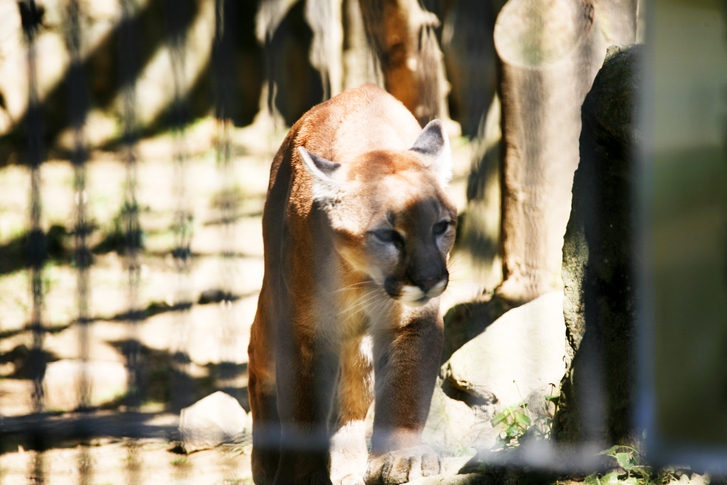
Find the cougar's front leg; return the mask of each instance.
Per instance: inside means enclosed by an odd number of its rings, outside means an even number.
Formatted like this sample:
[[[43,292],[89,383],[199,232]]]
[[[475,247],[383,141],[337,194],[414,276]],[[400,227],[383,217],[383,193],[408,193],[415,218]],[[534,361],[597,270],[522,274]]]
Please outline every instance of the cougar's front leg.
[[[374,395],[373,384],[373,359],[371,338],[367,336],[344,344],[341,355],[341,372],[334,405],[335,413],[332,417],[332,432],[330,458],[330,471],[331,479],[334,484],[349,485],[362,485],[366,469],[368,454],[366,439],[366,426],[365,419]]]
[[[296,339],[282,338],[278,341],[277,371],[278,408],[281,422],[280,461],[275,481],[275,485],[304,484],[330,484],[329,471],[329,448],[328,417],[330,413],[333,390],[338,377],[338,358],[336,354],[319,341],[313,333],[308,334],[298,326],[289,335],[296,335]]]
[[[375,371],[376,387],[374,427],[371,453],[365,482],[390,484],[407,482],[419,477],[438,474],[440,466],[438,456],[428,448],[420,446],[420,436],[428,415],[439,365],[443,339],[443,329],[441,317],[433,309],[430,314],[413,319],[399,328],[384,330],[377,334],[375,344]]]

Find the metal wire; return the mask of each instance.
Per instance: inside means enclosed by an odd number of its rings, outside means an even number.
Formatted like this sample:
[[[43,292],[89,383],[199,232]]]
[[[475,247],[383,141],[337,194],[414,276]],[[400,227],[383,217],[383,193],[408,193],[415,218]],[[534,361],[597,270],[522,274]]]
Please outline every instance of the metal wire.
[[[44,292],[43,281],[43,271],[47,255],[45,236],[41,224],[42,207],[41,202],[41,181],[40,170],[43,160],[41,105],[39,101],[38,86],[36,39],[42,15],[33,0],[19,3],[24,36],[27,43],[28,107],[26,122],[27,146],[27,163],[30,170],[30,213],[28,241],[27,264],[30,274],[31,299],[32,299],[30,326],[32,334],[32,347],[27,357],[30,373],[33,383],[32,405],[34,413],[39,414],[44,410],[43,381],[46,369],[46,361],[43,349],[44,340],[43,315]],[[35,452],[28,471],[29,482],[35,484],[45,484],[44,457],[42,451]],[[45,441],[43,433],[33,432],[30,437],[33,447],[38,450],[43,450]]]
[[[46,242],[41,223],[42,210],[41,201],[41,181],[40,170],[43,159],[41,105],[39,101],[38,86],[36,39],[42,15],[33,0],[19,3],[24,34],[27,43],[28,113],[26,120],[27,151],[27,163],[30,170],[31,185],[27,263],[30,273],[31,296],[32,300],[30,327],[33,337],[32,347],[28,357],[30,371],[33,382],[33,410],[38,413],[44,410],[43,381],[46,365],[43,349],[44,332],[42,317],[44,296],[43,279],[43,269],[46,259]]]
[[[193,402],[191,389],[192,381],[189,374],[190,358],[188,353],[190,317],[192,298],[190,287],[191,240],[193,224],[193,217],[187,201],[186,170],[188,156],[184,137],[189,115],[186,100],[185,60],[186,36],[184,25],[187,11],[191,7],[187,1],[165,0],[165,12],[168,34],[168,44],[174,84],[171,123],[173,130],[173,163],[174,167],[173,182],[173,194],[176,206],[173,223],[174,243],[172,250],[176,275],[174,306],[176,310],[174,335],[171,347],[172,357],[171,407],[176,413]]]
[[[119,25],[118,53],[122,106],[122,158],[126,168],[122,217],[125,237],[124,258],[127,292],[128,344],[124,350],[129,379],[125,414],[108,417],[88,413],[79,418],[57,419],[44,417],[43,379],[46,367],[44,348],[43,304],[44,300],[43,270],[46,260],[46,241],[42,226],[40,169],[43,162],[42,115],[39,98],[36,43],[40,14],[33,0],[20,2],[27,47],[28,90],[27,139],[27,161],[30,172],[30,201],[27,263],[32,301],[29,328],[34,339],[27,363],[33,382],[33,415],[0,421],[0,434],[28,432],[37,438],[34,445],[42,449],[50,440],[102,435],[131,437],[128,448],[127,479],[129,483],[139,482],[141,463],[137,438],[168,436],[170,429],[148,424],[150,416],[140,413],[144,397],[142,354],[138,328],[143,316],[140,304],[140,290],[143,246],[137,194],[137,146],[139,131],[136,110],[136,82],[139,69],[139,46],[136,0],[121,0],[123,16]],[[231,68],[234,58],[234,0],[215,0],[216,24],[212,64],[214,79],[217,128],[215,147],[221,212],[219,281],[222,295],[219,308],[222,331],[219,341],[221,361],[217,369],[217,387],[239,398],[240,390],[236,385],[240,370],[236,350],[237,324],[233,310],[237,255],[235,245],[237,209],[232,133],[235,101],[234,76]],[[191,258],[192,212],[188,204],[187,170],[189,157],[184,139],[189,116],[186,98],[185,53],[187,42],[184,26],[185,15],[175,0],[165,0],[164,6],[169,34],[168,43],[174,86],[171,122],[173,133],[173,194],[176,206],[173,217],[174,244],[171,250],[176,276],[174,291],[175,341],[172,346],[172,410],[177,411],[191,403],[192,395],[187,341],[192,297],[189,283]],[[89,226],[87,180],[87,149],[83,130],[89,105],[82,55],[81,5],[79,0],[68,0],[67,46],[71,61],[68,76],[68,110],[74,143],[72,155],[74,202],[74,258],[77,285],[76,294],[79,353],[82,369],[78,384],[78,411],[91,411],[92,392],[88,369],[92,318],[89,309],[90,293],[89,272],[93,260],[88,245]],[[88,452],[81,450],[78,455],[79,483],[92,483],[93,467]],[[45,483],[43,453],[36,453],[29,466],[28,475],[30,483]],[[598,407],[599,412],[589,421],[595,424],[604,412]],[[527,451],[524,447],[522,464],[528,464]],[[595,403],[588,406],[601,405],[597,393]]]
[[[233,308],[234,293],[233,284],[235,276],[235,251],[234,247],[236,210],[235,203],[235,188],[230,135],[233,126],[234,80],[230,67],[233,58],[234,22],[235,2],[228,0],[216,0],[216,25],[213,56],[216,89],[215,110],[217,120],[216,157],[221,205],[220,250],[222,257],[220,269],[220,283],[222,294],[219,310],[222,331],[219,342],[220,350],[220,362],[217,374],[217,387],[238,399],[240,393],[233,382],[238,375],[235,352],[236,325]]]
[[[87,446],[82,446],[78,452],[76,459],[77,459],[77,466],[79,473],[79,478],[78,485],[91,485],[93,482],[93,460]]]
[[[141,279],[141,232],[138,202],[136,197],[137,175],[137,163],[136,144],[138,137],[136,114],[136,79],[135,74],[138,70],[138,40],[135,2],[131,0],[122,0],[122,19],[119,29],[119,52],[121,85],[123,104],[123,148],[126,171],[122,217],[125,234],[125,261],[127,273],[127,294],[128,336],[125,354],[128,377],[128,388],[126,398],[126,410],[130,413],[139,413],[143,398],[143,389],[141,357],[141,346],[138,335],[138,324],[142,314],[139,304],[139,287]],[[129,442],[126,462],[127,484],[139,483],[140,467],[137,442],[133,439]]]
[[[78,0],[69,0],[67,14],[66,44],[71,60],[68,76],[68,112],[73,133],[74,145],[71,159],[74,171],[74,262],[76,269],[76,295],[78,335],[81,370],[78,383],[78,410],[87,412],[91,405],[91,383],[88,376],[90,318],[89,311],[89,268],[92,263],[92,257],[87,242],[89,227],[87,219],[87,210],[88,194],[86,190],[86,169],[87,153],[84,134],[84,127],[88,103],[81,54],[81,39],[80,8]]]
[[[218,138],[216,150],[217,156],[217,168],[220,181],[220,191],[222,195],[222,223],[220,227],[220,239],[221,243],[220,252],[222,256],[220,263],[220,284],[222,295],[219,308],[222,333],[219,340],[220,352],[220,361],[217,378],[217,387],[231,395],[239,398],[239,390],[235,387],[234,380],[238,376],[237,359],[235,354],[236,344],[236,324],[234,316],[233,302],[236,298],[233,287],[235,275],[236,259],[234,244],[236,230],[235,223],[235,208],[231,200],[234,195],[233,170],[230,154],[231,150],[229,133],[232,124],[229,119],[218,120]]]
[[[81,12],[78,0],[69,0],[66,12],[67,19],[66,44],[71,60],[68,76],[68,110],[70,125],[73,131],[74,145],[71,160],[74,171],[74,262],[76,269],[76,294],[79,359],[81,363],[77,384],[77,409],[83,413],[91,411],[91,402],[92,390],[88,372],[90,329],[92,321],[89,312],[89,270],[92,263],[92,256],[87,243],[87,237],[90,232],[87,216],[88,194],[86,190],[86,162],[88,157],[84,133],[84,128],[88,104],[86,80],[83,70],[81,51],[82,33],[80,18]],[[93,464],[87,448],[82,446],[76,458],[80,485],[91,485],[93,474]],[[83,420],[75,423],[80,436],[84,438],[90,436],[90,431]]]
[[[28,478],[28,483],[32,485],[42,485],[46,483],[45,476],[45,464],[44,453],[41,451],[34,451],[33,456],[29,463]]]
[[[138,323],[142,316],[139,304],[139,286],[141,278],[141,230],[139,220],[139,210],[136,196],[137,176],[137,164],[136,143],[138,138],[136,114],[136,80],[134,74],[138,71],[137,66],[138,60],[135,54],[138,50],[137,23],[135,16],[135,6],[133,0],[123,0],[122,5],[122,19],[119,29],[119,49],[121,86],[123,102],[123,154],[126,171],[122,217],[125,236],[125,261],[127,273],[127,318],[129,335],[125,352],[128,375],[128,389],[126,402],[127,410],[132,412],[138,411],[142,402],[141,347],[138,338]]]

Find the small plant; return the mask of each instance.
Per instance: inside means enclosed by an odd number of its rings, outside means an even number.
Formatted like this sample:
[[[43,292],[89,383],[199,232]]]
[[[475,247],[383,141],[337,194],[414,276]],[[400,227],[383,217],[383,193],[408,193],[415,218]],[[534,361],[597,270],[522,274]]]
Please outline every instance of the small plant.
[[[559,396],[553,394],[544,397],[543,410],[533,419],[528,408],[528,404],[524,402],[518,405],[508,407],[496,415],[491,421],[493,426],[504,425],[504,430],[499,436],[499,440],[503,449],[518,447],[524,439],[530,438],[541,439],[548,439],[551,433],[554,416],[558,408]]]
[[[691,470],[687,470],[668,467],[657,471],[645,464],[643,455],[634,447],[623,445],[616,445],[599,453],[614,459],[617,466],[609,472],[603,473],[594,473],[585,477],[584,485],[605,485],[609,484],[630,485],[663,485],[678,481],[683,474],[691,475]]]
[[[494,427],[504,423],[506,429],[498,436],[503,448],[513,448],[519,446],[520,439],[524,437],[531,425],[532,420],[527,412],[527,402],[516,406],[510,406],[499,413],[490,421]]]
[[[641,464],[641,455],[635,448],[623,445],[617,445],[598,453],[615,459],[619,467],[604,474],[600,473],[594,473],[585,477],[584,481],[585,485],[625,484],[637,485],[650,483],[653,474],[651,468]]]

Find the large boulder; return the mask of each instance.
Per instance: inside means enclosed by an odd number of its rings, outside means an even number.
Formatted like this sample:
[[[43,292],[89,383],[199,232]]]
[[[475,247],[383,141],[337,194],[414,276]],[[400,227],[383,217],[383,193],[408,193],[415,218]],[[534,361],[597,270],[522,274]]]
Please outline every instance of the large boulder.
[[[475,448],[484,449],[491,449],[496,443],[498,431],[493,428],[491,420],[494,416],[494,407],[486,405],[470,405],[463,400],[451,397],[442,389],[442,381],[439,380],[434,392],[427,422],[422,437],[422,441],[444,455],[455,454],[453,455],[473,454]]]
[[[546,386],[559,383],[565,370],[563,358],[564,350],[565,328],[562,311],[562,292],[551,292],[506,313],[479,336],[466,344],[452,356],[443,368],[444,385],[464,393],[475,402],[488,403],[500,409],[518,404],[532,393]]]
[[[506,313],[490,325],[477,337],[468,342],[455,352],[442,368],[442,380],[435,392],[423,439],[436,448],[449,451],[471,447],[486,449],[493,447],[501,430],[492,426],[490,421],[496,414],[509,407],[527,402],[532,414],[544,408],[545,397],[554,393],[564,374],[565,334],[561,292],[551,292]]]

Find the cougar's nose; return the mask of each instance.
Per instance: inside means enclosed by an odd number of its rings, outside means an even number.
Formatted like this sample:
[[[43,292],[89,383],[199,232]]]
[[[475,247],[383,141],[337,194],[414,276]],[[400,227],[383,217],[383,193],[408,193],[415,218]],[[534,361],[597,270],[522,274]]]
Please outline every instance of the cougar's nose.
[[[448,283],[448,275],[447,274],[437,277],[432,277],[417,281],[416,284],[425,294],[431,290],[436,287],[441,288],[443,292],[446,287]]]

